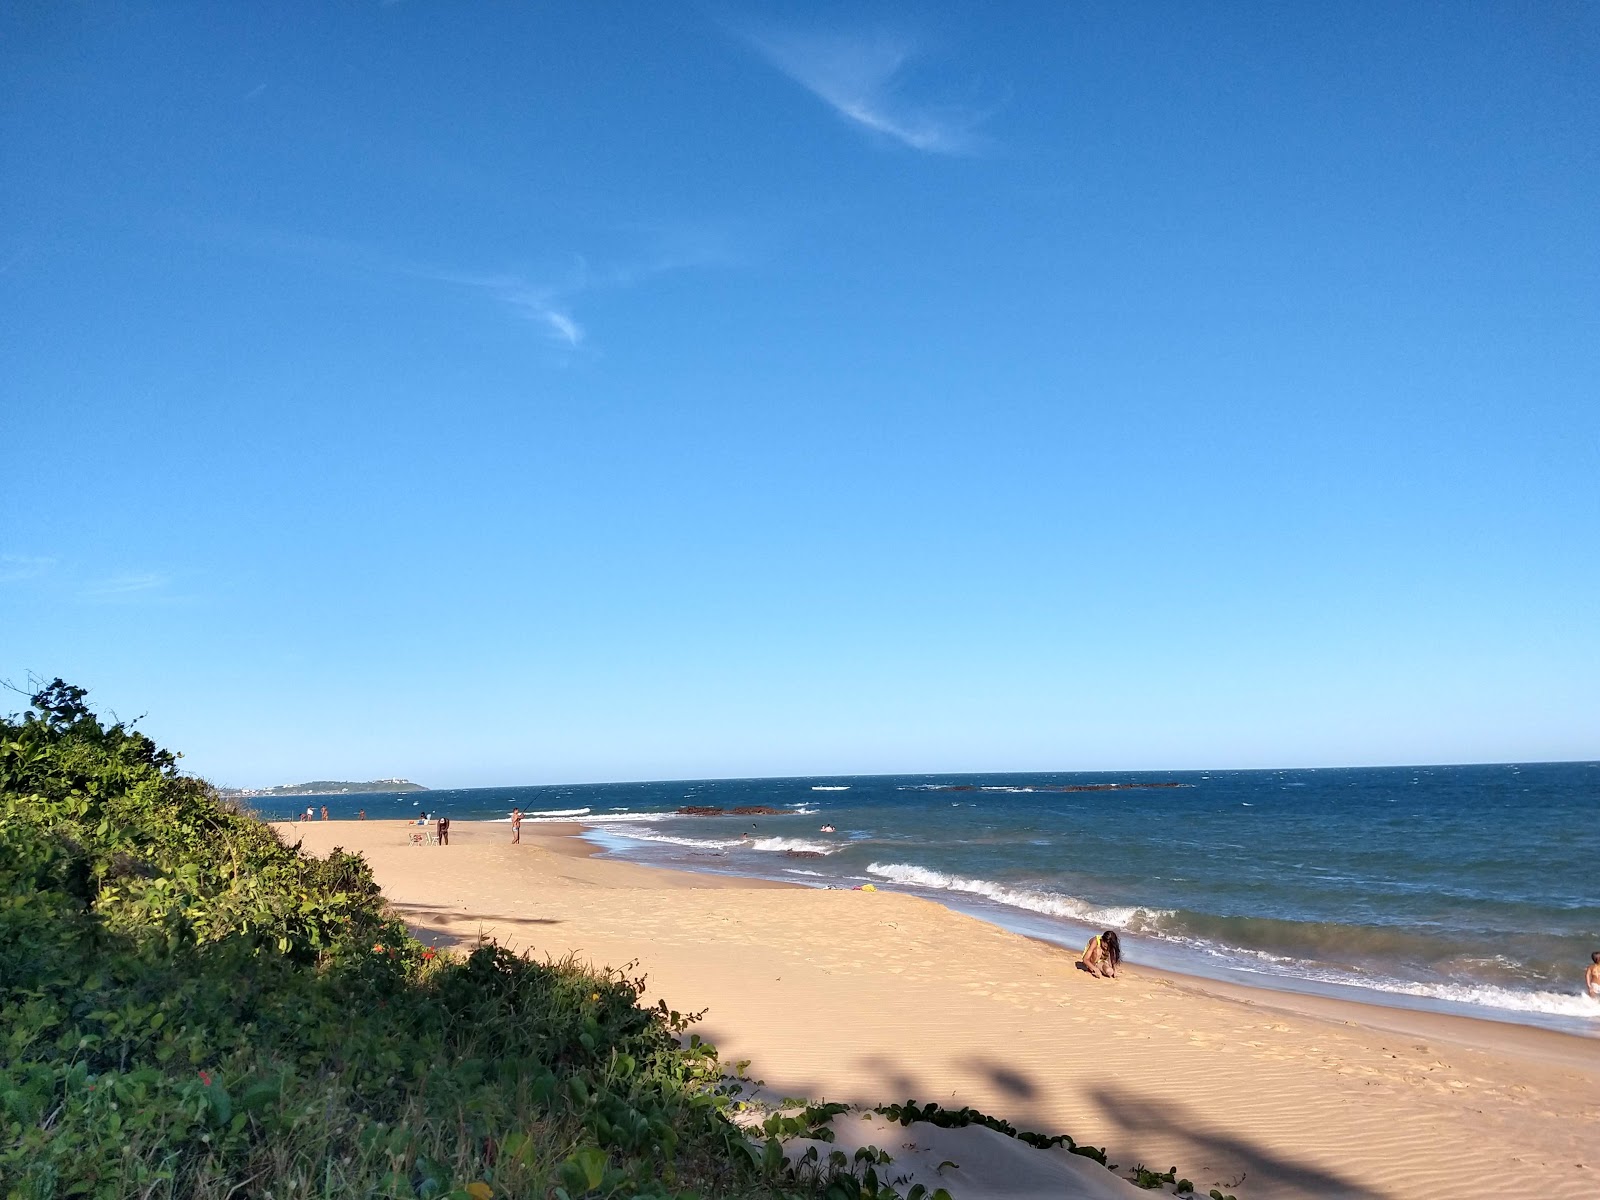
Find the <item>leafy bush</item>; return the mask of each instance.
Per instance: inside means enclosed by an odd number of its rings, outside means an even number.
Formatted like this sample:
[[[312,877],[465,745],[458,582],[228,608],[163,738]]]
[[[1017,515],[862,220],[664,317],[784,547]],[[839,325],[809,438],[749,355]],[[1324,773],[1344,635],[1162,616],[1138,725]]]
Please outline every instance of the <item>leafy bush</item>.
[[[123,724],[104,725],[83,705],[84,691],[56,681],[35,695],[30,714],[0,722],[0,1173],[7,1197],[333,1196],[666,1195],[685,1187],[720,1195],[773,1190],[758,1179],[743,1135],[723,1114],[729,1100],[713,1047],[683,1035],[690,1018],[638,1003],[643,981],[567,963],[541,964],[486,944],[462,958],[434,954],[387,913],[364,860],[338,850],[320,860],[283,844],[271,828],[219,802],[211,788],[179,774],[175,756]]]
[[[920,1106],[913,1098],[902,1104],[878,1105],[873,1111],[904,1126],[917,1122],[926,1122],[942,1128],[957,1128],[980,1125],[1039,1149],[1063,1146],[1071,1153],[1092,1159],[1114,1171],[1117,1165],[1109,1163],[1104,1148],[1080,1145],[1068,1134],[1047,1135],[1018,1129],[1010,1122],[968,1106],[955,1110],[944,1108],[935,1101]]]

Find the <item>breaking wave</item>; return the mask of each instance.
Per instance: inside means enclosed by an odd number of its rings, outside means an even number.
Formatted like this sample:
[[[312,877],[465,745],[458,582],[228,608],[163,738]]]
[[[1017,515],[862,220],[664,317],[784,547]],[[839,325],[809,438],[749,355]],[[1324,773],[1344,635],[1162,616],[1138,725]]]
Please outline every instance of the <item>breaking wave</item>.
[[[1398,980],[1380,980],[1366,985],[1385,992],[1490,1008],[1600,1020],[1600,1001],[1579,993],[1562,993],[1547,991],[1521,991],[1492,985],[1416,983]]]
[[[717,839],[684,837],[620,825],[607,831],[608,835],[634,841],[681,846],[694,849],[722,851],[739,848],[770,852],[802,852],[823,855],[833,854],[842,846],[797,838],[774,837]]]
[[[590,815],[584,818],[585,824],[604,823],[652,823],[672,819],[676,814],[669,812],[636,812],[624,810]]]
[[[1114,927],[1181,945],[1244,973],[1299,979],[1488,1009],[1600,1020],[1600,1001],[1579,993],[1506,987],[1483,982],[1419,981],[1398,978],[1383,971],[1337,969],[1315,959],[1316,952],[1330,953],[1336,944],[1347,953],[1356,942],[1368,953],[1384,950],[1393,953],[1407,936],[1391,931],[1298,922],[1214,917],[1195,913],[1130,906],[1098,906],[1066,894],[949,874],[911,864],[871,863],[866,872],[891,882],[929,890],[980,896],[1012,908],[1066,919],[1092,926]],[[1239,941],[1216,936],[1224,931],[1243,935]]]
[[[927,889],[978,895],[1012,907],[1091,924],[1138,930],[1149,930],[1162,918],[1172,915],[1168,910],[1148,910],[1141,907],[1101,907],[1072,896],[1041,889],[1009,886],[991,881],[947,874],[911,864],[873,863],[867,867],[868,873],[893,882]]]
[[[610,836],[624,838],[628,840],[681,846],[697,849],[723,850],[745,844],[738,839],[699,839],[652,833],[637,829],[619,827],[607,831]]]
[[[839,845],[798,838],[774,837],[753,838],[741,843],[758,850],[774,852],[803,852],[827,855],[834,853],[841,848]]]

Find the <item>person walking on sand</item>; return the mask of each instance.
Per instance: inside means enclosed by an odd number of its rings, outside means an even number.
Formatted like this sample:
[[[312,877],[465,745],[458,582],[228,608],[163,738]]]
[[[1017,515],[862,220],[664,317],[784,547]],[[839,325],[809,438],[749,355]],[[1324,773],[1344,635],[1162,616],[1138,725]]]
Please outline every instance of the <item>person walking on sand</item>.
[[[520,844],[520,832],[522,821],[522,811],[518,808],[514,808],[511,814],[512,844]]]
[[[1092,975],[1103,978],[1115,978],[1121,959],[1120,939],[1116,931],[1108,930],[1090,939],[1083,951],[1081,966]]]
[[[1589,996],[1600,1000],[1600,950],[1595,950],[1591,956],[1591,964],[1587,970],[1585,976],[1586,989]]]

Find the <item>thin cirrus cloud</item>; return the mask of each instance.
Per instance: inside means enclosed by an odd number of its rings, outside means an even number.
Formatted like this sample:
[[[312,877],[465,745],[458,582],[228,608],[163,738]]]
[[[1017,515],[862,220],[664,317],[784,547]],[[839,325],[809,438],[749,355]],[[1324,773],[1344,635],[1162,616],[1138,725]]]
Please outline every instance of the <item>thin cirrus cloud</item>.
[[[493,297],[539,327],[552,340],[570,348],[577,348],[585,339],[585,330],[575,319],[562,297],[564,289],[536,286],[519,277],[480,275],[409,268],[406,273],[437,282],[455,285],[483,292]],[[572,291],[582,291],[581,285],[573,285]]]
[[[169,581],[166,575],[155,572],[126,572],[99,580],[89,585],[83,592],[83,597],[89,600],[110,602],[127,601],[151,598],[163,595]]]
[[[856,36],[765,32],[744,34],[745,40],[779,70],[830,106],[838,115],[859,126],[922,152],[952,155],[972,154],[982,146],[977,129],[988,114],[962,105],[918,103],[904,95],[908,69],[917,57],[916,48],[909,40],[888,35]]]
[[[586,331],[573,314],[573,305],[585,296],[639,286],[654,278],[680,271],[735,266],[744,261],[724,232],[703,227],[687,226],[672,228],[640,227],[623,231],[627,240],[647,242],[649,249],[599,267],[576,255],[558,282],[535,283],[520,275],[488,275],[406,268],[407,273],[438,282],[470,288],[490,295],[542,329],[546,336],[568,348],[577,348],[586,340]]]
[[[57,562],[53,557],[0,554],[0,583],[20,582],[41,577],[51,571]]]
[[[609,231],[633,250],[597,269],[583,256],[571,256],[566,267],[537,274],[476,272],[445,269],[344,239],[267,230],[220,227],[202,230],[198,236],[274,255],[282,255],[352,273],[407,278],[481,294],[537,328],[548,340],[567,350],[584,346],[589,336],[573,310],[583,299],[597,293],[640,286],[654,278],[677,271],[738,266],[746,259],[734,246],[735,231],[704,225],[660,226],[639,225]]]

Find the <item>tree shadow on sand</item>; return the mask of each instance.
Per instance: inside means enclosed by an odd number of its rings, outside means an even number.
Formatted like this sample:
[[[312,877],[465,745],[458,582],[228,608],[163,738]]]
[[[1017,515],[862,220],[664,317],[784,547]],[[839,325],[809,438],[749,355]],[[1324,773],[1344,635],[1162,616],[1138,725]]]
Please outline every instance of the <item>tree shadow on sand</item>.
[[[1381,1200],[1391,1194],[1374,1189],[1328,1169],[1290,1158],[1280,1152],[1212,1125],[1200,1111],[1173,1099],[1155,1099],[1112,1084],[1091,1091],[1090,1098],[1112,1124],[1125,1131],[1136,1145],[1141,1133],[1156,1132],[1179,1137],[1193,1146],[1197,1155],[1237,1162],[1250,1180],[1261,1180],[1272,1196],[1343,1198],[1350,1200]]]
[[[418,918],[438,921],[448,924],[467,922],[503,922],[526,925],[554,925],[563,923],[562,919],[530,917],[512,914],[491,914],[466,912],[449,906],[407,902],[390,906],[397,912],[403,915],[416,914]]]
[[[1066,1132],[1083,1144],[1106,1147],[1124,1179],[1138,1162],[1163,1170],[1170,1162],[1155,1158],[1172,1154],[1179,1173],[1195,1179],[1201,1197],[1214,1185],[1248,1200],[1257,1197],[1328,1200],[1391,1200],[1391,1193],[1215,1123],[1200,1108],[1108,1083],[1081,1093],[1082,1108],[1075,1113],[1048,1103],[1040,1080],[1010,1063],[972,1055],[958,1060],[956,1074],[873,1053],[844,1064],[855,1081],[847,1090],[825,1086],[821,1080],[792,1072],[767,1074],[758,1058],[750,1064],[750,1074],[763,1081],[768,1096],[788,1095],[871,1106],[914,1099],[956,1110],[968,1104],[1024,1129],[1050,1135]],[[695,1028],[704,1039],[717,1045],[719,1032],[713,1020]],[[1226,1170],[1227,1178],[1201,1178]],[[1206,1171],[1205,1163],[1227,1165]]]

